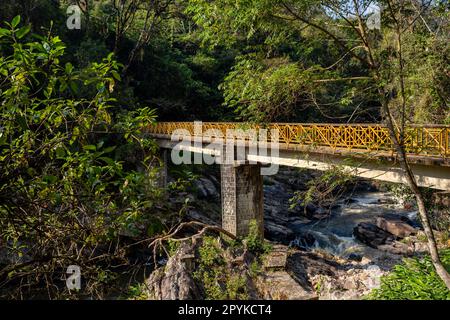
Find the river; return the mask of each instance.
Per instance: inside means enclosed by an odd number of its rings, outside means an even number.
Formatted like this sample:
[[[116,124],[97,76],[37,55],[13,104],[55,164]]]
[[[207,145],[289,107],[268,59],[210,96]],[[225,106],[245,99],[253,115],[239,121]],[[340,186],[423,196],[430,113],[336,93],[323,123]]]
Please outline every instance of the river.
[[[297,223],[290,226],[297,235],[295,240],[291,242],[291,245],[307,249],[320,249],[337,256],[346,257],[357,252],[363,254],[368,252],[368,246],[358,241],[353,234],[354,228],[360,223],[373,221],[374,217],[394,213],[408,218],[414,222],[417,218],[417,211],[405,210],[389,192],[362,192],[353,195],[351,198],[339,201],[336,207],[328,218],[322,220],[303,223]],[[316,240],[314,242],[310,241],[305,241],[305,235],[309,235]]]

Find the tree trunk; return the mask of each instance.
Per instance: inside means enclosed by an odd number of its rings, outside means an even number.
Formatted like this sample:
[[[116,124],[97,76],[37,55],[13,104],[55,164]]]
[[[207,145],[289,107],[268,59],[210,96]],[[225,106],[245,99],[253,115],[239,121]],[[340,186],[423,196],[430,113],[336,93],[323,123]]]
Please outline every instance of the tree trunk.
[[[437,245],[430,223],[423,195],[417,184],[415,177],[407,160],[406,153],[403,146],[399,141],[395,130],[393,121],[387,101],[383,101],[383,108],[389,133],[399,158],[400,165],[405,172],[407,183],[409,187],[414,194],[417,202],[419,213],[424,230],[427,239],[429,251],[433,265],[435,268],[438,275],[443,281],[448,289],[450,290],[450,275],[445,268],[442,263],[439,256]]]

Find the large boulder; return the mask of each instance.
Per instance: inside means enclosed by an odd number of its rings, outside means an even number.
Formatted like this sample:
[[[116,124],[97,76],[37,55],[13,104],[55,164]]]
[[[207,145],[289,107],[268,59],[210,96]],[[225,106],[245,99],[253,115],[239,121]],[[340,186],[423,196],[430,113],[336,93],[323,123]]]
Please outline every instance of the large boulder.
[[[195,268],[194,260],[195,258],[193,245],[186,242],[184,242],[172,257],[170,257],[166,265],[154,271],[146,281],[146,285],[148,289],[150,298],[157,300],[186,300],[199,299],[201,298],[201,294],[192,276]]]
[[[294,252],[288,259],[288,272],[296,279],[299,284],[312,287],[320,300],[347,300],[360,299],[367,295],[373,289],[379,287],[380,283],[380,278],[385,272],[378,265],[374,265],[372,260],[368,264],[356,262],[350,266],[346,260],[335,259],[335,257],[324,255],[317,252]]]
[[[397,241],[399,237],[377,226],[376,224],[363,222],[357,225],[354,229],[354,234],[357,239],[373,248],[386,252],[388,252],[397,255],[412,255],[414,251],[414,246],[410,245]],[[391,226],[391,229],[395,232],[402,230],[407,230],[399,227],[396,229]]]
[[[295,239],[295,233],[289,228],[285,226],[275,223],[276,222],[266,220],[264,224],[264,234],[266,239],[273,241],[277,241],[285,244],[289,244],[290,242],[291,241]]]
[[[288,247],[279,245],[275,245],[271,251],[264,257],[264,262],[265,272],[259,273],[256,279],[256,286],[260,294],[263,299],[301,300],[314,300],[318,298],[314,289],[308,280],[308,276],[301,262],[297,260],[291,261],[293,257],[289,257]]]
[[[417,231],[409,222],[406,217],[395,215],[388,215],[390,216],[378,217],[376,220],[376,226],[381,229],[393,235],[397,238],[400,239],[404,238],[408,236],[415,235]]]
[[[316,240],[313,234],[309,232],[303,232],[299,234],[298,234],[295,239],[291,245],[302,250],[306,250],[310,248],[315,244]]]
[[[198,198],[203,199],[215,199],[219,198],[219,194],[217,189],[215,185],[210,179],[204,178],[200,178],[194,182],[194,185],[197,191],[197,194]]]
[[[411,256],[414,254],[415,249],[414,244],[408,244],[397,241],[393,241],[393,242],[386,244],[381,245],[376,249],[398,255]]]
[[[325,219],[330,217],[331,211],[328,209],[312,204],[308,204],[305,209],[306,213],[306,217],[312,220],[320,220]]]
[[[388,243],[392,243],[395,239],[395,236],[384,230],[376,226],[375,224],[363,222],[357,225],[354,229],[353,233],[356,238],[360,241],[374,248],[378,248],[378,246]]]
[[[196,221],[209,225],[214,225],[219,226],[220,224],[220,222],[216,221],[211,218],[211,216],[212,215],[208,216],[202,212],[197,211],[199,210],[192,209],[188,209],[187,212],[187,219]]]
[[[318,298],[311,285],[303,286],[287,272],[283,270],[278,271],[268,271],[259,275],[256,280],[256,286],[263,299],[270,300],[315,300]]]

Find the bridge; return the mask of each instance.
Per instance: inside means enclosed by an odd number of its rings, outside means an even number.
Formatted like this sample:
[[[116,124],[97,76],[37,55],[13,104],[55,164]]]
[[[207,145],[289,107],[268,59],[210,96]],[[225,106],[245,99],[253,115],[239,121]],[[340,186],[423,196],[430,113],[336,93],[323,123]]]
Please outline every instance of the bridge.
[[[397,156],[387,128],[379,124],[315,124],[273,123],[264,125],[232,122],[160,122],[147,128],[147,133],[156,140],[161,149],[162,155],[161,183],[166,183],[167,169],[167,150],[171,150],[172,161],[180,163],[180,159],[188,163],[192,160],[191,155],[194,154],[194,163],[219,163],[221,168],[222,226],[228,231],[239,236],[248,234],[250,220],[256,220],[263,235],[263,182],[262,175],[275,174],[279,165],[325,171],[337,167],[351,174],[362,178],[399,183],[405,183],[406,179],[403,171],[399,165]],[[407,157],[417,181],[418,185],[439,190],[450,191],[450,126],[440,125],[410,125],[404,130],[403,144],[407,153]]]

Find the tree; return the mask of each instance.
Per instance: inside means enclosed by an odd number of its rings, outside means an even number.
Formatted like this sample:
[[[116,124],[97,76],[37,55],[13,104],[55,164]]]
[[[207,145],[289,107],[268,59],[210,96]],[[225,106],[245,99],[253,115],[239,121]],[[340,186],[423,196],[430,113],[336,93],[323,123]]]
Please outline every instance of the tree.
[[[62,64],[66,47],[60,39],[49,34],[45,37],[34,35],[37,41],[29,41],[30,25],[20,27],[20,15],[4,28],[0,28],[0,179],[0,240],[10,262],[0,267],[0,289],[12,283],[14,290],[7,290],[8,295],[22,297],[44,283],[50,298],[66,292],[59,279],[69,265],[77,264],[82,268],[85,281],[85,293],[96,295],[108,279],[113,280],[113,266],[128,264],[125,254],[128,246],[121,242],[121,234],[152,236],[163,229],[158,212],[153,208],[163,190],[156,187],[157,169],[150,166],[155,157],[156,145],[142,134],[142,128],[155,120],[155,113],[148,108],[123,113],[114,96],[114,89],[120,78],[120,66],[110,54],[100,62],[93,62],[86,68],[78,70],[70,63]],[[172,217],[166,214],[164,221]]]

